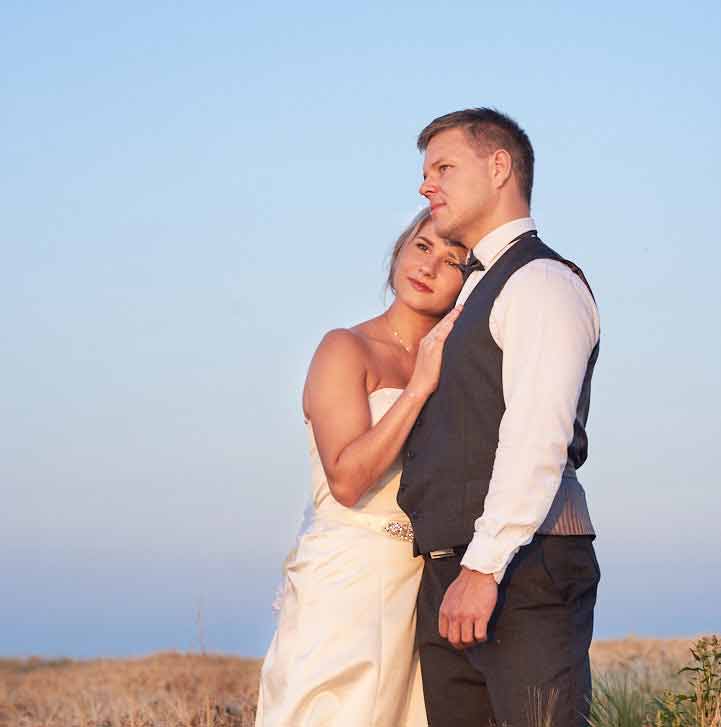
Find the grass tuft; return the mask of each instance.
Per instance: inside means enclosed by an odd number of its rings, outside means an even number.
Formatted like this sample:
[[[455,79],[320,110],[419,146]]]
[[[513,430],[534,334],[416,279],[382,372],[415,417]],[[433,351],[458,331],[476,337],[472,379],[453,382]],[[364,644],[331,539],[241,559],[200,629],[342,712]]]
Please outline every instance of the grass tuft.
[[[654,675],[650,672],[637,669],[611,672],[594,676],[594,690],[589,723],[591,727],[721,727],[721,642],[717,635],[698,639],[690,649],[691,663],[672,674]]]
[[[717,635],[699,639],[691,650],[693,660],[692,664],[683,668],[680,673],[688,678],[688,683],[685,689],[676,691],[668,690],[660,697],[655,700],[655,716],[645,723],[650,727],[721,727],[721,641]]]

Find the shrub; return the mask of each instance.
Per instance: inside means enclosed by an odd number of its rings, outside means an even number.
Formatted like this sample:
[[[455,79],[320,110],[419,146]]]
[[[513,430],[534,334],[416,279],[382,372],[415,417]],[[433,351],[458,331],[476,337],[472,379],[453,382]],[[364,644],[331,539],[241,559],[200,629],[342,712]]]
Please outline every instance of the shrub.
[[[694,660],[693,665],[685,667],[681,672],[689,677],[689,683],[684,691],[668,691],[655,700],[655,716],[646,722],[647,727],[721,727],[721,641],[717,635],[699,639],[691,650]]]

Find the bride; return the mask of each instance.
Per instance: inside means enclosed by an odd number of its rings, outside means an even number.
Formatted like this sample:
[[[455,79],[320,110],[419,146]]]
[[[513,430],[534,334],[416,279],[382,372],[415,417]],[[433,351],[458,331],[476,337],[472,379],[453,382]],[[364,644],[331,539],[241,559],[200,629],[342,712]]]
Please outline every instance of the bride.
[[[277,629],[262,667],[256,727],[423,727],[427,725],[417,657],[414,650],[415,604],[423,562],[413,556],[411,523],[395,501],[400,478],[400,451],[412,427],[422,425],[419,413],[437,385],[444,342],[461,310],[452,306],[462,286],[461,264],[465,258],[466,248],[436,236],[427,209],[421,212],[401,235],[393,248],[388,281],[396,297],[384,314],[348,329],[333,330],[324,336],[311,363],[302,396],[310,444],[313,518],[286,562],[286,573]]]

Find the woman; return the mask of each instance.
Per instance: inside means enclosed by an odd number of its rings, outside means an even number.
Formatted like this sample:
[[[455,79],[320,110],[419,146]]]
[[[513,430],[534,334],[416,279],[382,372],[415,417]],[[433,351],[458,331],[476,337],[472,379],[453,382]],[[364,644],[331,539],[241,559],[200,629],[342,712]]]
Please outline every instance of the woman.
[[[461,310],[452,307],[462,285],[461,265],[467,250],[435,235],[427,209],[422,211],[400,237],[392,253],[388,282],[396,297],[384,314],[349,329],[332,330],[324,337],[311,362],[303,394],[303,406],[310,439],[313,491],[313,521],[288,559],[278,627],[263,665],[256,727],[426,727],[418,661],[414,653],[415,603],[423,562],[412,554],[412,527],[396,501],[400,472],[400,451],[425,402],[437,386],[443,344]]]

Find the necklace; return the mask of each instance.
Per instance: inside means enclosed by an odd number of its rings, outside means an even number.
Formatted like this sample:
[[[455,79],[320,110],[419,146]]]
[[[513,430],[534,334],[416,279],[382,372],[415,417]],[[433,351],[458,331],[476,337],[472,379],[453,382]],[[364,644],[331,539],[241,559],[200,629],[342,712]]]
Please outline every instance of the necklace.
[[[398,331],[393,327],[386,313],[384,313],[384,317],[392,333],[404,350],[410,354],[412,351],[412,347],[406,343],[400,335]]]

